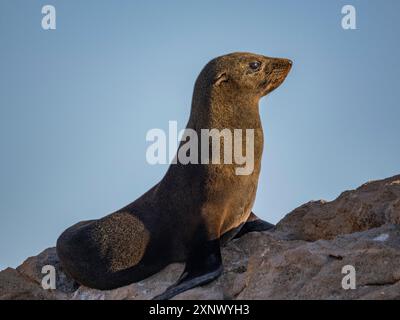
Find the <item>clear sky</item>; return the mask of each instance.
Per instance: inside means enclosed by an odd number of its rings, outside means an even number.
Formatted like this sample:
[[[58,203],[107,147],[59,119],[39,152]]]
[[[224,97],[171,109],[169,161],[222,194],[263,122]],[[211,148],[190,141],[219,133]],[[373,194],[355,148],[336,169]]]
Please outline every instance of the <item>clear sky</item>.
[[[295,65],[285,83],[259,104],[265,132],[265,146],[259,187],[254,211],[264,219],[275,223],[301,203],[322,198],[331,200],[344,190],[354,188],[367,181],[400,173],[400,107],[398,102],[400,61],[400,0],[341,1],[337,0],[215,1],[102,1],[50,0],[42,1],[0,0],[0,268],[18,265],[25,258],[55,244],[58,235],[67,227],[81,220],[101,217],[132,201],[161,179],[168,166],[164,165],[151,166],[146,161],[146,132],[154,128],[168,129],[168,120],[177,120],[180,129],[184,127],[188,118],[194,81],[204,64],[213,57],[235,51],[245,51],[293,59]],[[46,4],[54,5],[57,13],[57,30],[46,31],[41,28],[41,7]],[[357,11],[357,30],[344,30],[341,26],[341,9],[344,4],[353,4]]]

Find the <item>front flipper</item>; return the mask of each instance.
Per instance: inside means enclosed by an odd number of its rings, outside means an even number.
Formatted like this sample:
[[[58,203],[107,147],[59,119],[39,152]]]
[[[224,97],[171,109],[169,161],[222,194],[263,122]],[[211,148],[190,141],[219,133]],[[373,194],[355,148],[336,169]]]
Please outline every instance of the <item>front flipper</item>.
[[[185,269],[177,282],[171,286],[163,293],[153,298],[153,300],[164,300],[169,299],[180,293],[200,285],[204,285],[219,277],[223,271],[219,240],[211,240],[213,241],[208,241],[201,245],[194,247],[186,263]]]
[[[274,226],[274,225],[263,220],[259,218],[252,212],[246,222],[240,230],[235,236],[235,238],[238,238],[249,232],[257,232],[269,230],[275,227]]]

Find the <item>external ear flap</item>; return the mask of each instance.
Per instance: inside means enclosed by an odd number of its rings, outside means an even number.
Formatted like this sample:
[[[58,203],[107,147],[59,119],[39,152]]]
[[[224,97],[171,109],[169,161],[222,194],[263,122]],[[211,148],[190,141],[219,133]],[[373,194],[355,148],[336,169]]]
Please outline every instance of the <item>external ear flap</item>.
[[[226,73],[224,72],[222,72],[217,74],[214,80],[214,85],[219,86],[221,83],[226,82],[228,81],[228,77]]]

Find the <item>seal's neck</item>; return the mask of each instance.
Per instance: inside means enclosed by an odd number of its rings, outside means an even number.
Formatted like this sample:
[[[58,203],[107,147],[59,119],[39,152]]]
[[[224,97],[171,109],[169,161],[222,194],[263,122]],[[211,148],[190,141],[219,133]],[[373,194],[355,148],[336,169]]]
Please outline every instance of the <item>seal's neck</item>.
[[[209,95],[203,95],[201,99],[193,97],[192,106],[188,127],[196,130],[203,129],[222,129],[226,128],[233,129],[258,129],[262,128],[260,119],[258,99],[251,97],[233,95],[224,95],[212,93]]]

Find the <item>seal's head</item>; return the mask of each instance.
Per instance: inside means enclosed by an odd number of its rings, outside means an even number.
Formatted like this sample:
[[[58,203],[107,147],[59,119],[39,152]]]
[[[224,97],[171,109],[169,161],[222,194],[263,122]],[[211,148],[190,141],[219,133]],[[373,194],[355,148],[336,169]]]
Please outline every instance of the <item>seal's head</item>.
[[[274,58],[250,53],[240,52],[233,53],[218,57],[212,60],[208,63],[200,74],[196,84],[204,89],[206,88],[222,95],[246,96],[248,98],[259,99],[272,91],[282,84],[290,70],[292,65],[292,60],[281,58]]]

